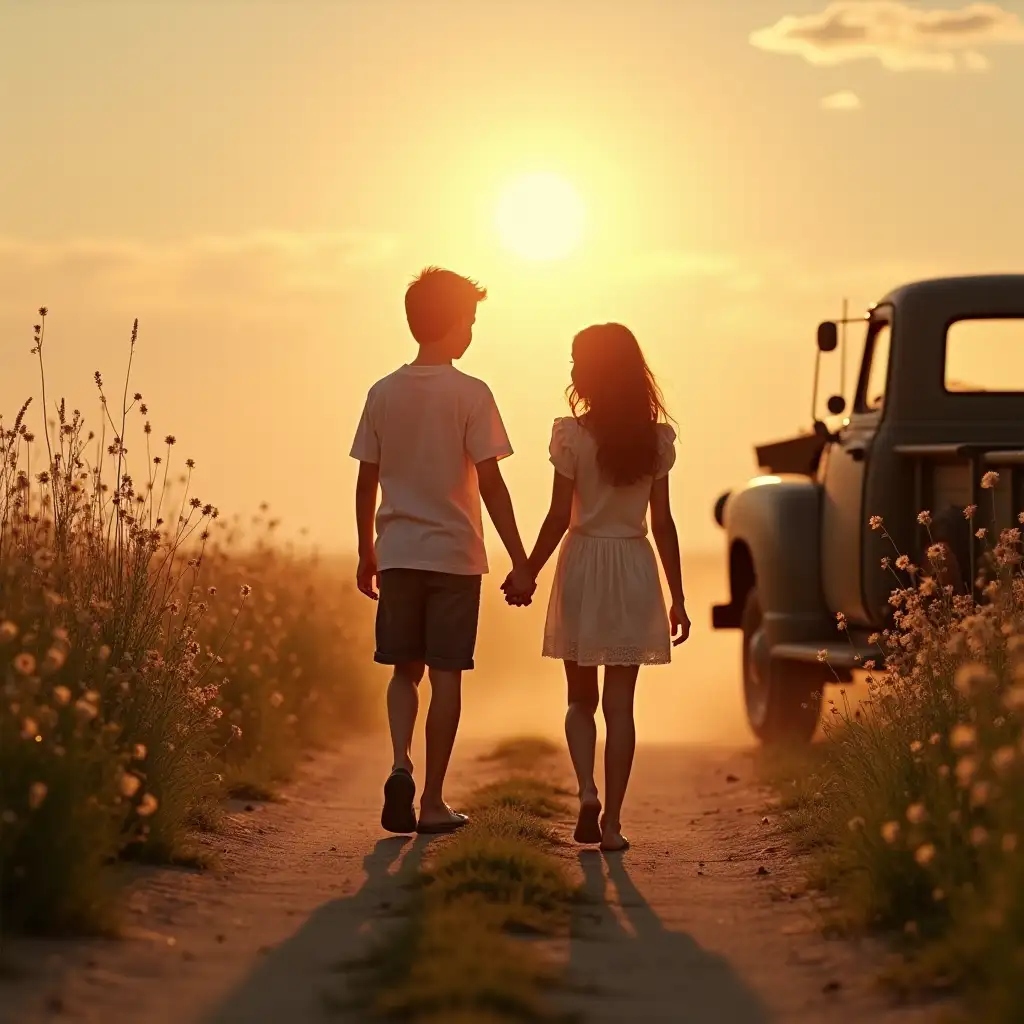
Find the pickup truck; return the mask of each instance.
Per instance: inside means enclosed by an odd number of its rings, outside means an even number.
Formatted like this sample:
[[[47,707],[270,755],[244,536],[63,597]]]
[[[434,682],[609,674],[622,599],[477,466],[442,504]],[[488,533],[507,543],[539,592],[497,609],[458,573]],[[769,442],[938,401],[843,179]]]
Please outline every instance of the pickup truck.
[[[938,541],[946,547],[951,578],[960,588],[973,588],[983,553],[973,532],[983,525],[994,531],[1010,524],[1024,505],[1024,371],[1024,336],[1024,274],[945,278],[916,282],[892,290],[855,321],[864,325],[863,346],[848,413],[846,395],[832,395],[824,421],[815,415],[821,354],[835,351],[850,319],[824,321],[818,327],[811,431],[755,449],[761,474],[717,499],[715,517],[726,536],[730,600],[713,608],[713,628],[738,630],[742,637],[741,667],[746,710],[752,731],[764,743],[809,742],[820,720],[823,693],[827,684],[851,679],[865,659],[881,660],[868,635],[891,624],[893,578],[879,563],[894,548],[868,521],[878,515],[898,548],[918,565],[926,565],[926,545]],[[995,469],[1000,477],[994,490],[981,490],[983,475]],[[927,531],[917,520],[923,509],[932,515]],[[972,521],[964,512],[968,506],[980,507]]]

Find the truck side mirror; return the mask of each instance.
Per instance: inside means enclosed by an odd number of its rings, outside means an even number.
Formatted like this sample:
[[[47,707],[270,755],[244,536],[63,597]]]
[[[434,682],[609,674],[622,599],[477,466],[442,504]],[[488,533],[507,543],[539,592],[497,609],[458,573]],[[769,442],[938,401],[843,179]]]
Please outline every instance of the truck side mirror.
[[[846,410],[846,402],[843,396],[839,395],[832,395],[827,402],[827,406],[828,412],[832,415],[840,415]]]
[[[836,323],[828,320],[819,324],[817,331],[817,345],[820,352],[832,352],[838,347],[838,332]]]

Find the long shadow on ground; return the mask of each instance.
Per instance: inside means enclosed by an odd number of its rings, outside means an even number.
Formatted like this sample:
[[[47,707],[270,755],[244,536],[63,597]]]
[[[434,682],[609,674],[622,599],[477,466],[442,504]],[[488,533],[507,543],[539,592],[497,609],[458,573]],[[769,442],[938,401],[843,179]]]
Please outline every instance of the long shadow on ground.
[[[597,850],[587,850],[578,855],[584,875],[584,900],[573,914],[568,981],[577,994],[566,997],[567,1008],[580,1012],[588,1024],[609,1021],[684,1021],[688,1024],[765,1024],[772,1019],[767,1010],[724,958],[701,947],[692,937],[683,932],[668,930],[631,880],[627,866],[629,854],[603,857]],[[608,882],[614,886],[617,900],[609,899]]]
[[[202,1024],[311,1024],[323,1021],[339,1024],[356,1019],[352,1011],[327,1008],[326,995],[341,996],[339,966],[368,952],[375,922],[382,921],[395,911],[394,903],[402,899],[401,887],[414,879],[430,841],[427,837],[416,837],[392,836],[379,840],[363,861],[366,877],[362,886],[351,896],[324,904],[311,915],[297,933],[271,951],[218,1008],[207,1016]],[[390,869],[409,849],[396,872]]]

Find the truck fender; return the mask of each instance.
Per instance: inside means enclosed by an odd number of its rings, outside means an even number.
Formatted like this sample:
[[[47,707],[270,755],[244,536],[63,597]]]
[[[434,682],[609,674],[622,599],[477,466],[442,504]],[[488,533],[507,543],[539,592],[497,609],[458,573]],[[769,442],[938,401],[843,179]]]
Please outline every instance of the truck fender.
[[[784,642],[800,642],[819,638],[833,628],[822,590],[820,547],[821,493],[818,484],[804,476],[774,475],[752,479],[745,487],[730,494],[723,509],[723,524],[728,540],[731,602],[715,609],[715,627],[738,628],[747,596],[755,581],[763,616],[763,626],[770,646]]]

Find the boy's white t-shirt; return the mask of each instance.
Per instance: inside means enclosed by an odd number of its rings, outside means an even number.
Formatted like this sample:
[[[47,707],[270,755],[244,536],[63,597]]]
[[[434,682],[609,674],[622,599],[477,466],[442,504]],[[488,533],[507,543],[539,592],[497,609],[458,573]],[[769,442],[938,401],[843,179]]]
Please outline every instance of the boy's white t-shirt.
[[[476,464],[491,458],[505,458],[513,452],[492,393],[487,384],[448,365],[406,365],[374,384],[368,394],[350,453],[354,459],[379,465],[381,503],[376,517],[378,569],[409,568],[463,575],[483,574],[488,571]]]

